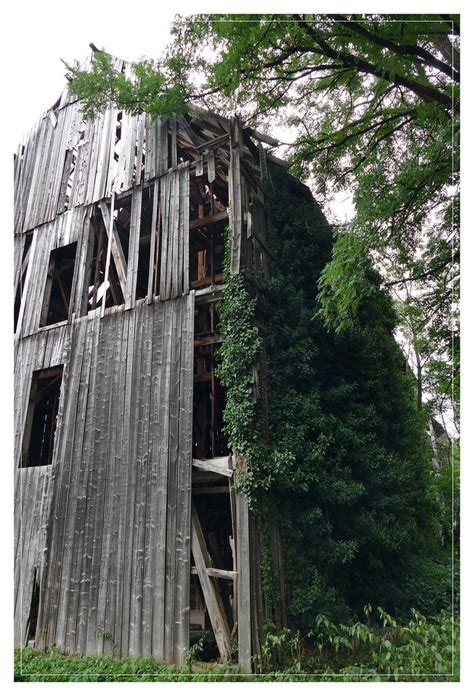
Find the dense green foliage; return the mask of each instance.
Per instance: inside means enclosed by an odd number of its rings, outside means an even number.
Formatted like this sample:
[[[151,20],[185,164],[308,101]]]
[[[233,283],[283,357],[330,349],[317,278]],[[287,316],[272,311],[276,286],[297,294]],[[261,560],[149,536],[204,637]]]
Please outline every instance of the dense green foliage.
[[[255,664],[255,675],[242,674],[237,665],[196,662],[191,654],[185,665],[180,667],[158,662],[150,658],[130,658],[119,660],[110,656],[94,655],[85,657],[60,655],[53,647],[46,653],[30,648],[15,651],[14,669],[15,681],[44,682],[122,682],[255,681],[459,681],[459,626],[443,613],[429,621],[415,611],[407,623],[399,623],[380,609],[377,618],[371,621],[369,612],[366,621],[350,625],[336,624],[323,614],[317,616],[312,630],[305,636],[287,630],[268,634],[262,652],[262,659]]]
[[[326,326],[313,301],[320,272],[330,255],[332,232],[315,204],[292,196],[293,181],[279,169],[274,171],[268,199],[274,225],[271,246],[278,262],[268,282],[267,295],[273,310],[266,340],[269,362],[271,455],[259,498],[265,497],[266,482],[278,461],[269,496],[272,502],[267,504],[281,527],[284,536],[291,614],[299,626],[309,626],[318,611],[348,619],[367,603],[384,606],[390,611],[406,613],[412,606],[430,614],[450,605],[451,594],[450,539],[441,528],[433,476],[429,476],[431,455],[424,413],[417,409],[415,384],[392,333],[396,320],[392,303],[366,258],[359,262],[370,290],[359,303],[357,324],[334,331]]]
[[[346,230],[351,236],[350,247],[343,235],[336,240],[330,265],[323,276],[325,321],[336,327],[356,319],[358,301],[370,289],[362,283],[353,284],[360,256],[372,256],[387,283],[400,298],[400,318],[406,337],[405,344],[429,407],[441,413],[452,406],[456,423],[459,398],[459,352],[457,303],[459,288],[458,190],[459,186],[459,17],[455,15],[312,15],[306,14],[265,15],[214,14],[178,18],[173,25],[171,47],[158,59],[137,64],[135,80],[128,80],[114,68],[106,53],[96,53],[93,75],[74,71],[73,92],[82,98],[88,116],[112,103],[132,112],[144,111],[164,117],[184,112],[192,102],[229,114],[238,109],[248,124],[274,124],[276,119],[289,129],[291,144],[286,153],[299,177],[311,177],[318,196],[330,198],[339,188],[352,190],[357,214]]]
[[[313,627],[305,637],[286,629],[268,636],[262,651],[262,671],[278,668],[289,673],[312,673],[323,681],[459,681],[459,624],[444,612],[428,620],[414,609],[407,621],[399,622],[380,608],[373,615],[370,605],[365,608],[365,622],[358,621],[350,625],[332,622],[326,615],[321,614],[316,617]]]

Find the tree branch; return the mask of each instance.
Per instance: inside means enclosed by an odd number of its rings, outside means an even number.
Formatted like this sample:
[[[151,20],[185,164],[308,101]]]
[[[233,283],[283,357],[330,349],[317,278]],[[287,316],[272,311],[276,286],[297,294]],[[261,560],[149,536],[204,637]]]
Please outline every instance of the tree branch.
[[[405,87],[416,95],[424,102],[437,102],[449,111],[452,107],[451,97],[438,90],[428,85],[423,85],[411,79],[396,73],[392,73],[361,58],[332,48],[312,26],[308,24],[305,20],[299,19],[300,24],[313,39],[320,48],[324,55],[339,61],[348,66],[364,73],[370,74],[383,79],[388,82]]]
[[[438,59],[425,49],[415,44],[402,46],[388,39],[380,37],[354,21],[349,21],[341,15],[329,15],[333,20],[341,23],[355,33],[365,38],[375,44],[388,49],[397,54],[403,56],[417,56],[423,59],[429,65],[436,68],[452,79],[458,82],[460,81],[460,76],[457,70],[453,71],[453,67],[451,63],[447,64]]]

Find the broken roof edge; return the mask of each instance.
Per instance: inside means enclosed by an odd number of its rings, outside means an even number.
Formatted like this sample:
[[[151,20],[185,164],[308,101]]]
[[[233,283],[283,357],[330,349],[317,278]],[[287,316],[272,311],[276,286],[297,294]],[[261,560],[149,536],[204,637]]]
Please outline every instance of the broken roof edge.
[[[71,81],[67,72],[65,78],[67,82],[56,100],[49,108],[45,109],[32,125],[23,135],[18,144],[20,147],[26,144],[32,134],[43,120],[48,117],[53,119],[57,112],[80,99],[71,94],[69,87]],[[77,69],[84,71],[90,70],[95,53],[106,53],[115,63],[115,69],[127,73],[127,77],[132,77],[132,68],[135,63],[113,55],[104,49],[99,49],[92,41],[89,45],[91,49],[90,53],[84,58],[82,62],[76,61]],[[243,128],[252,139],[270,146],[265,151],[274,163],[287,167],[289,163],[285,160],[273,156],[268,150],[281,145],[279,140],[250,126],[243,126]],[[219,127],[223,129],[223,134],[230,131],[230,118],[190,102],[189,111],[185,112],[192,119],[194,111],[204,119],[215,119]],[[72,69],[67,62],[60,58],[67,68]],[[240,117],[239,113],[235,115]]]

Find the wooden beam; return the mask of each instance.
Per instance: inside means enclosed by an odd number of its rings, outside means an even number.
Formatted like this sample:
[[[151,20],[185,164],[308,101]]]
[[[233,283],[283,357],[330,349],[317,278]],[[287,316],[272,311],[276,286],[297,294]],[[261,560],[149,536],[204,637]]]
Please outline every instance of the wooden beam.
[[[112,228],[110,223],[110,214],[109,209],[106,203],[102,201],[99,204],[105,226],[108,229],[112,229],[112,238],[111,251],[114,261],[122,291],[123,296],[125,297],[127,280],[127,262],[126,262],[118,232],[114,221]]]
[[[207,336],[200,338],[194,338],[194,346],[197,347],[202,346],[219,344],[223,342],[223,337],[218,334],[212,334],[214,335]]]
[[[235,571],[231,571],[222,569],[211,568],[207,568],[206,572],[209,577],[213,577],[231,580],[235,581],[237,574]],[[196,566],[191,566],[191,574],[198,575],[198,571]]]
[[[195,291],[195,298],[196,304],[201,304],[210,303],[218,301],[222,299],[225,286],[224,284],[217,286],[213,286],[202,288]]]
[[[110,262],[112,245],[111,241],[113,236],[113,216],[111,213],[109,216],[109,222],[108,241],[107,248],[105,265],[104,282],[107,283],[109,276]],[[102,298],[101,311],[101,317],[105,316],[104,315],[106,302],[106,296],[107,294],[105,286]],[[115,198],[115,193],[116,192],[112,191],[111,200],[111,212],[114,208]],[[104,221],[105,224],[105,218]]]
[[[193,503],[192,508],[192,551],[199,579],[203,593],[207,609],[216,640],[220,655],[225,660],[230,660],[231,656],[231,646],[230,631],[221,598],[212,577],[208,575],[207,570],[210,566],[209,557],[197,511]]]
[[[210,459],[202,460],[194,458],[192,463],[194,468],[201,470],[220,474],[228,477],[232,476],[233,472],[229,464],[229,457],[218,457]]]
[[[263,142],[273,147],[276,147],[280,145],[280,142],[274,138],[249,127],[243,130],[248,133],[248,135],[259,141]]]
[[[213,568],[207,568],[207,575],[211,577],[226,579],[234,581],[237,576],[237,572],[228,570]]]
[[[210,286],[223,281],[223,274],[216,274],[214,278],[214,283],[210,275],[191,282],[191,288],[197,288],[208,285]]]
[[[215,149],[224,145],[228,146],[229,138],[229,133],[226,133],[218,137],[213,140],[207,141],[201,145],[197,145],[196,149],[200,152],[211,151],[209,150]]]
[[[227,210],[225,210],[190,221],[189,228],[191,230],[193,230],[220,222],[228,219],[228,214]]]

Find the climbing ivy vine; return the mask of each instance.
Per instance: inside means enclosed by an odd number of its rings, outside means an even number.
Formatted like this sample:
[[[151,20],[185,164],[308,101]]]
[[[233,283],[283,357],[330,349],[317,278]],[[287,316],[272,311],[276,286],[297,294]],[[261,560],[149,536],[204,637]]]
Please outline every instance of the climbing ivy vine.
[[[230,449],[245,461],[246,468],[237,470],[236,475],[236,485],[247,495],[250,505],[256,502],[254,486],[256,470],[262,455],[263,439],[258,410],[258,405],[254,395],[254,383],[253,370],[256,363],[262,342],[254,321],[256,299],[251,296],[246,286],[245,271],[233,275],[230,271],[231,237],[230,227],[225,229],[224,280],[224,295],[219,307],[220,319],[220,331],[223,337],[223,343],[219,350],[219,364],[217,374],[226,392],[225,406],[223,415],[225,432],[227,436]]]

